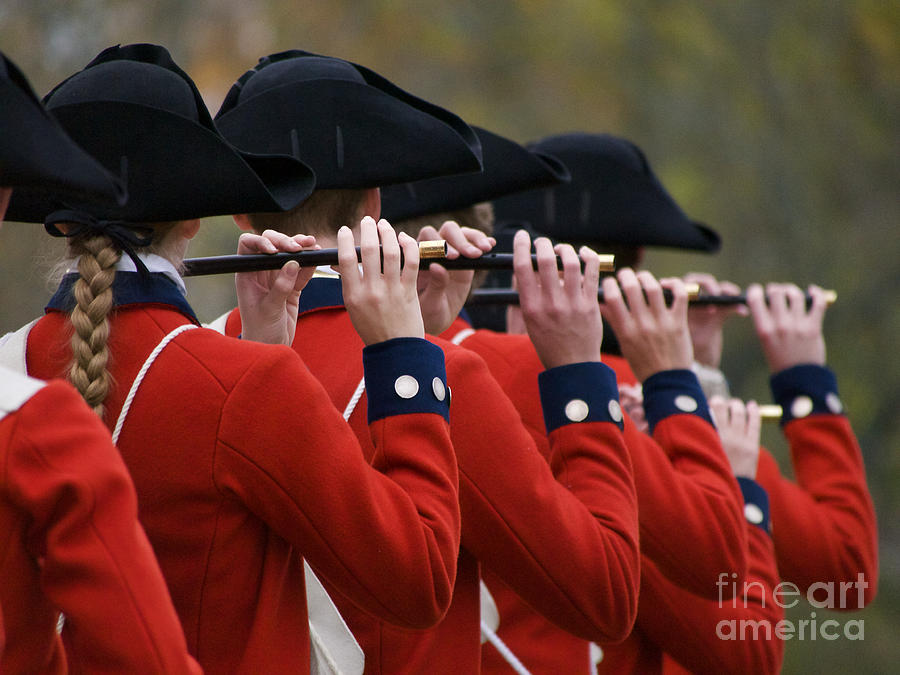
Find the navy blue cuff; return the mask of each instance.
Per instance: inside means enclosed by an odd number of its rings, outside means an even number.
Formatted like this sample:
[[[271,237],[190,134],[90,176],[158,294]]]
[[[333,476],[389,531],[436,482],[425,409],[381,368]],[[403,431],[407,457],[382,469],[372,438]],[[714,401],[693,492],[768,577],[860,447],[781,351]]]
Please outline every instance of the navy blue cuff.
[[[744,515],[747,521],[767,532],[771,531],[769,500],[767,493],[761,485],[752,479],[744,477],[736,477],[744,499]]]
[[[812,414],[840,414],[844,412],[843,405],[838,395],[836,375],[827,367],[813,364],[806,364],[785,369],[773,375],[769,381],[775,401],[782,406],[782,425],[792,420],[806,417]]]
[[[623,429],[623,415],[618,399],[618,390],[614,371],[605,364],[598,362],[584,362],[552,368],[539,374],[538,381],[546,429],[548,434],[561,426],[579,422],[611,422]]]
[[[363,350],[364,375],[368,401],[368,423],[394,415],[418,413],[433,413],[441,415],[449,422],[450,391],[447,385],[444,353],[439,347],[423,339],[406,337],[393,339],[367,346]]]
[[[695,374],[690,369],[675,369],[656,373],[645,380],[642,385],[645,416],[652,434],[656,425],[668,416],[687,413],[696,415],[713,424],[706,398]]]

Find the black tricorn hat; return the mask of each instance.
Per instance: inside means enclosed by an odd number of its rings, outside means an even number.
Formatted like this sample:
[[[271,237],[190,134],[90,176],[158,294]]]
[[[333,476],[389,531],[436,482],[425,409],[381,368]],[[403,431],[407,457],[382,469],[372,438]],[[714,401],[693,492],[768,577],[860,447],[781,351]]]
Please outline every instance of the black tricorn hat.
[[[233,85],[215,118],[221,133],[239,148],[254,152],[291,154],[309,165],[316,172],[317,188],[331,189],[370,188],[481,169],[481,147],[472,129],[453,113],[412,95],[367,68],[340,59],[292,49],[263,58]]]
[[[599,245],[667,247],[713,252],[721,247],[720,236],[707,226],[689,219],[657,179],[642,151],[630,141],[607,134],[568,133],[549,137],[528,145],[530,149],[551,154],[564,162],[571,172],[571,182],[547,189],[532,191],[498,199],[494,203],[496,221],[528,221],[536,231],[561,241]]]
[[[125,187],[98,162],[78,146],[46,111],[24,75],[6,56],[0,53],[0,162],[0,187],[51,192],[64,197],[120,205],[126,201]]]
[[[570,180],[569,170],[557,158],[539,151],[530,150],[513,141],[481,128],[473,126],[483,151],[483,171],[439,177],[383,188],[381,194],[382,216],[392,222],[431,214],[456,210],[525,190],[556,185]]]
[[[166,49],[157,45],[137,44],[123,47],[115,46],[103,51],[81,71],[64,80],[45,97],[44,103],[70,136],[127,184],[129,198],[123,207],[91,207],[83,204],[44,199],[18,203],[14,193],[9,218],[42,221],[49,213],[62,207],[83,209],[96,217],[133,222],[171,221],[247,212],[280,211],[293,208],[311,193],[316,182],[310,168],[288,156],[253,156],[231,146],[218,132],[195,84],[174,62]]]

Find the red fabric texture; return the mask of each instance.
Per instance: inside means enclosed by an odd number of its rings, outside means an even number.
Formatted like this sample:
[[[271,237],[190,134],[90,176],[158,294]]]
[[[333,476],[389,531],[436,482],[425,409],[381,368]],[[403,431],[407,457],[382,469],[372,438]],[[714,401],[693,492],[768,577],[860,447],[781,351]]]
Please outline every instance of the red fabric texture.
[[[730,599],[716,600],[701,599],[677,587],[661,576],[651,563],[645,566],[642,576],[642,601],[638,622],[641,633],[646,636],[649,648],[660,654],[666,653],[664,672],[679,672],[679,666],[693,673],[754,673],[767,674],[780,672],[785,642],[777,637],[776,626],[784,617],[784,609],[774,600],[773,591],[780,580],[776,569],[774,547],[770,536],[757,526],[747,524],[750,547],[749,567],[745,585],[738,581],[738,593]],[[622,645],[608,648],[599,673],[646,672],[626,669],[627,664],[638,658],[628,641]],[[736,639],[720,639],[721,635]]]
[[[675,656],[696,672],[778,672],[783,655],[782,640],[726,641],[716,639],[714,625],[721,620],[768,620],[774,625],[782,613],[768,598],[772,588],[783,579],[798,585],[803,594],[816,582],[855,583],[847,595],[849,610],[872,601],[877,589],[877,527],[859,448],[846,417],[814,416],[790,422],[785,429],[797,478],[796,483],[782,476],[773,457],[763,448],[757,478],[769,495],[773,526],[773,542],[756,527],[749,527],[748,583],[757,581],[746,600],[739,599],[736,610],[726,598],[723,608],[688,591],[695,583],[677,583],[677,577],[648,552],[653,533],[690,534],[691,518],[677,532],[665,512],[675,494],[652,468],[664,465],[657,461],[641,462],[653,454],[634,451],[642,445],[631,444],[640,507],[642,558],[641,602],[634,632],[622,644],[604,644],[599,672],[686,672]],[[493,577],[488,579],[502,618],[499,634],[533,672],[589,673],[588,644],[546,622]],[[521,355],[487,331],[477,331],[462,344],[481,353],[494,373],[504,368],[508,376],[497,375],[507,392],[524,392],[526,384]],[[703,526],[703,510],[715,510],[716,484],[728,468],[717,461],[714,472],[706,474],[700,454],[671,462],[679,474],[686,474],[696,486],[711,490],[692,509],[673,509],[701,517],[693,523]],[[680,416],[665,421],[667,428],[653,434],[673,460],[672,441],[678,442]],[[699,545],[684,545],[683,552],[700,568],[723,550]],[[525,395],[510,395],[530,429],[537,428],[534,406]],[[513,672],[494,649],[484,651],[484,672],[507,673]],[[623,358],[604,355],[604,361],[616,370],[620,383],[634,383],[634,377]],[[716,573],[715,565],[706,568],[705,597],[718,590],[708,573]],[[445,335],[454,335],[469,326],[460,320]],[[656,478],[660,478],[655,499],[646,499]],[[714,532],[704,539],[715,547]],[[827,589],[818,590],[819,599],[824,601]],[[727,506],[730,521],[734,518],[733,506]],[[713,517],[705,524],[717,526]]]
[[[189,649],[208,673],[300,672],[308,670],[310,659],[302,557],[307,559],[323,580],[342,590],[360,607],[413,629],[433,625],[447,611],[454,583],[459,536],[458,473],[445,419],[435,414],[400,415],[379,420],[366,430],[367,443],[384,457],[380,473],[363,460],[359,443],[316,379],[290,349],[228,339],[213,331],[200,329],[185,332],[170,343],[152,366],[135,399],[118,444],[138,491],[141,520],[154,547],[185,632]],[[189,319],[168,307],[137,305],[119,309],[111,318],[110,345],[115,386],[107,402],[106,425],[114,425],[127,391],[148,354],[166,334]],[[67,317],[53,312],[36,324],[28,343],[28,369],[37,376],[59,375],[69,358]]]
[[[587,423],[564,426],[549,437],[549,466],[522,425],[516,411],[477,355],[436,338],[432,340],[445,351],[449,387],[452,393],[450,430],[459,463],[462,536],[458,577],[450,610],[444,620],[432,630],[411,632],[374,619],[340,595],[333,598],[366,653],[366,673],[478,673],[480,666],[479,563],[496,571],[550,620],[587,639],[622,640],[631,629],[637,590],[637,523],[630,461],[619,430],[613,423]],[[321,380],[338,409],[343,410],[363,374],[358,355],[362,345],[343,307],[306,312],[299,319],[294,346],[313,373]],[[350,420],[371,462],[378,467],[385,459],[364,437],[365,395]],[[234,312],[226,332],[236,334],[240,329],[240,317]]]
[[[104,425],[69,385],[58,381],[47,384],[15,412],[0,421],[0,601],[4,613],[5,647],[0,650],[0,672],[7,673],[199,673],[200,669],[189,655],[181,627],[147,537],[138,522],[135,489]],[[66,655],[56,629],[59,612],[65,613]]]
[[[835,415],[814,415],[807,418],[793,420],[785,426],[784,432],[790,447],[795,483],[782,475],[774,458],[764,449],[760,455],[757,480],[769,493],[772,530],[779,570],[783,579],[793,582],[805,593],[813,584],[835,582],[856,584],[863,574],[862,603],[855,587],[847,596],[847,606],[832,609],[860,609],[873,600],[877,591],[878,571],[877,523],[873,504],[867,485],[862,456],[856,438],[846,417]],[[813,589],[814,597],[824,602],[827,598],[827,589]]]
[[[674,415],[658,423],[652,438],[638,431],[626,417],[625,439],[631,453],[639,502],[642,566],[649,562],[657,575],[706,598],[716,598],[719,573],[735,574],[742,581],[748,565],[746,526],[742,510],[742,498],[714,427],[694,415]],[[549,623],[488,569],[484,577],[497,603],[501,618],[498,634],[532,672],[588,673],[588,643]],[[463,341],[462,346],[479,354],[516,407],[539,448],[546,453],[548,448],[537,394],[536,375],[542,366],[527,336],[501,334],[480,329]],[[660,670],[661,654],[652,652],[648,640],[636,630],[616,652],[630,655],[617,663],[627,671]],[[483,672],[510,673],[511,668],[494,648],[486,647],[483,653]],[[625,359],[604,355],[604,362],[614,368],[620,383],[635,383],[635,379]],[[443,335],[452,336],[468,326],[459,321]],[[601,644],[605,652],[610,650],[610,641]]]

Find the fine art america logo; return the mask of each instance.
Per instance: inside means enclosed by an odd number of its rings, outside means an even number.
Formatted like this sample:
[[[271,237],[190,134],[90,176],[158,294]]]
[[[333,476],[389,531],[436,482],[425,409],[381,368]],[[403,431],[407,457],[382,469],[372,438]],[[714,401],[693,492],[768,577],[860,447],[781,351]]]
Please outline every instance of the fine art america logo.
[[[719,608],[727,613],[728,609],[736,610],[733,618],[720,620],[716,626],[716,636],[723,640],[751,640],[776,638],[783,640],[836,640],[842,638],[850,640],[864,640],[864,620],[853,619],[842,622],[834,619],[819,620],[815,611],[810,611],[809,618],[796,620],[782,619],[776,622],[763,618],[749,618],[740,610],[765,609],[767,601],[783,609],[789,609],[798,605],[803,598],[815,609],[857,610],[865,606],[864,593],[869,586],[864,574],[859,573],[855,582],[817,582],[810,585],[805,594],[792,582],[782,582],[775,586],[770,598],[761,582],[744,582],[741,588],[734,579],[737,574],[721,573],[717,582]]]

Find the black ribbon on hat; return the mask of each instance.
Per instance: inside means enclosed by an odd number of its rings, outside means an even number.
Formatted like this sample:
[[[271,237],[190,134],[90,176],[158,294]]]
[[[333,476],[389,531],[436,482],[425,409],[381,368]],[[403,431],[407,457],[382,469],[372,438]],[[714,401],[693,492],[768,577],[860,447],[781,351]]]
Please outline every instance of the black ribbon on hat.
[[[44,228],[51,236],[70,238],[78,236],[86,232],[104,235],[110,238],[125,253],[131,258],[142,278],[150,278],[150,272],[133,247],[144,247],[149,245],[153,242],[154,229],[150,227],[138,226],[121,221],[99,219],[83,211],[71,210],[58,210],[48,215],[45,219]],[[74,224],[68,231],[64,232],[57,227],[58,223]]]

